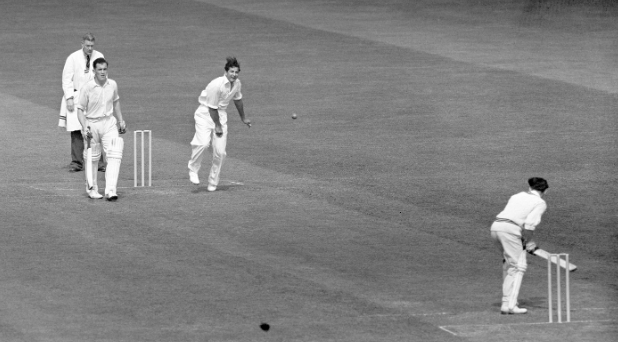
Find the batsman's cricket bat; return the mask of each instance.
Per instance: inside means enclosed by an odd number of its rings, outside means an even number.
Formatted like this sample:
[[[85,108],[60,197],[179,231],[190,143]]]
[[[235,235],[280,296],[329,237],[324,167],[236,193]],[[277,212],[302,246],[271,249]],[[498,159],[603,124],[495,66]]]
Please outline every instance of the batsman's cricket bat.
[[[567,266],[566,260],[559,258],[559,264],[561,268],[567,269],[571,272],[575,271],[577,268],[577,266],[569,262]],[[550,253],[542,249],[537,249],[531,254],[533,254],[544,259],[550,259]],[[555,257],[551,258],[551,262],[555,264],[558,262]]]
[[[92,158],[92,154],[91,141],[92,137],[88,133],[87,140],[87,151],[85,163],[85,169],[88,188],[90,190],[92,190],[94,186],[93,173]]]

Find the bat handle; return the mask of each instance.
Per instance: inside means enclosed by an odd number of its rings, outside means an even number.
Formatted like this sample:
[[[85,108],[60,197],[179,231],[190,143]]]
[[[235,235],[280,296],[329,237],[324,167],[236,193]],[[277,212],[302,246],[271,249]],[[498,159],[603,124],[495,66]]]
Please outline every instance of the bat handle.
[[[92,137],[91,128],[90,126],[87,126],[87,131],[86,135],[87,141],[87,148],[90,148],[91,142]]]

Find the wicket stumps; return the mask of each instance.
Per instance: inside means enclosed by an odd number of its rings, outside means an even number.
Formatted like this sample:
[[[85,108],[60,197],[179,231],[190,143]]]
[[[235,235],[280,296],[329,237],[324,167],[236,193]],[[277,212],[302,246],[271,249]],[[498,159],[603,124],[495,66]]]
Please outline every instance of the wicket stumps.
[[[548,260],[548,300],[549,322],[552,323],[554,315],[552,305],[553,294],[552,293],[552,264],[552,259],[555,258],[556,272],[556,307],[558,323],[563,323],[562,318],[562,294],[561,273],[560,260],[564,257],[567,266],[569,263],[569,254],[563,253],[558,254],[550,254]],[[570,288],[569,273],[568,269],[564,269],[565,279],[565,292],[566,316],[566,322],[570,322]]]
[[[148,186],[152,186],[152,130],[135,130],[134,133],[134,187],[138,187],[138,159],[137,155],[138,135],[141,135],[141,187],[145,186],[145,140],[144,136],[148,133]]]

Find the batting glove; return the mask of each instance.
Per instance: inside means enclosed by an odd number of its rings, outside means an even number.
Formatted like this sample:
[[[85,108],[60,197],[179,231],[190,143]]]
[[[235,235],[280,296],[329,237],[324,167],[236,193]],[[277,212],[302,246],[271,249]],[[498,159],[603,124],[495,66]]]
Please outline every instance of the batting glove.
[[[538,247],[534,241],[529,241],[526,245],[525,247],[527,252],[532,253],[537,249],[538,249]]]

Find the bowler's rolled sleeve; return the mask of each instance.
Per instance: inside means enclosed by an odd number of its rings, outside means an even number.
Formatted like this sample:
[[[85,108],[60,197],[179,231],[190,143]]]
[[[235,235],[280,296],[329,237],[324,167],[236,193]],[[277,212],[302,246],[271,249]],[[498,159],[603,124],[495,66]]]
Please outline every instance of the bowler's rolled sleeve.
[[[114,82],[114,87],[113,102],[116,102],[120,100],[120,95],[119,97],[117,85],[114,81],[113,84]]]
[[[234,97],[233,96],[233,100],[241,100],[242,98],[241,88],[242,86],[239,80],[238,83],[238,90]]]

